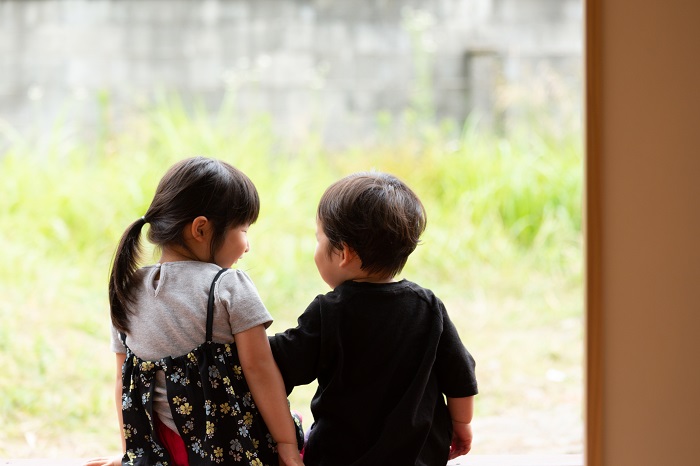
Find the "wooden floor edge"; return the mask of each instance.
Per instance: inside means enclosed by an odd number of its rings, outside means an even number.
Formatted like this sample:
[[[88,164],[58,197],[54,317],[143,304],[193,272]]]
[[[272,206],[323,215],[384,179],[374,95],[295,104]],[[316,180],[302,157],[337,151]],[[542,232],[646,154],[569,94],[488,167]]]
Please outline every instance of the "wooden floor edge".
[[[584,466],[584,462],[583,455],[578,454],[564,455],[488,455],[471,454],[449,461],[448,466]],[[35,459],[0,459],[0,466],[82,466],[86,461],[86,459],[77,458],[69,459],[45,459],[37,458]]]

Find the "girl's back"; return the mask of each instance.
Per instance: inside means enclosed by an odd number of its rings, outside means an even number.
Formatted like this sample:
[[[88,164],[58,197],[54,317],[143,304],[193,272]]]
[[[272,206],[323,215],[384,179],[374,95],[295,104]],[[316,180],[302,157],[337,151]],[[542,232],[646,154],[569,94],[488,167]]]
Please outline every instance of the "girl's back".
[[[184,356],[206,342],[207,307],[212,281],[221,268],[215,264],[196,261],[179,261],[153,265],[142,268],[135,273],[134,290],[135,304],[129,331],[125,336],[126,345],[140,360],[155,361],[165,358]],[[243,271],[229,269],[221,274],[214,288],[212,331],[212,341],[218,343],[233,343],[235,334],[261,324],[268,328],[273,319],[260,299],[253,283]],[[156,385],[153,394],[153,410],[163,424],[174,432],[178,431],[166,390],[165,374],[160,370],[155,376]],[[127,350],[117,330],[112,328],[112,351],[126,354]]]
[[[153,265],[139,269],[135,275],[135,293],[136,303],[127,334],[127,343],[134,353],[144,359],[154,360],[170,356],[179,356],[187,353],[205,341],[207,301],[212,280],[221,268],[214,264],[196,261],[181,261]],[[212,341],[222,343],[234,342],[234,334],[259,324],[270,325],[272,319],[259,297],[254,284],[244,272],[232,269],[223,273],[215,288],[215,296]],[[112,351],[125,351],[117,332],[113,329]]]

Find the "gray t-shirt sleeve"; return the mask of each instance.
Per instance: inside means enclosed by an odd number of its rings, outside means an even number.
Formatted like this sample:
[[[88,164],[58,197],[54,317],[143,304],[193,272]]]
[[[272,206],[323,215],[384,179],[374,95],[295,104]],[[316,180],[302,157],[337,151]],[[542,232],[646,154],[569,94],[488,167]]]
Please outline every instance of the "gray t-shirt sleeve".
[[[110,324],[111,332],[111,345],[110,343],[111,350],[115,353],[126,353],[127,351],[121,340],[118,332],[114,326]]]
[[[228,314],[231,331],[234,335],[252,328],[258,325],[270,326],[273,320],[270,314],[263,303],[253,282],[245,272],[234,268],[228,273],[222,275],[215,289],[216,297]]]

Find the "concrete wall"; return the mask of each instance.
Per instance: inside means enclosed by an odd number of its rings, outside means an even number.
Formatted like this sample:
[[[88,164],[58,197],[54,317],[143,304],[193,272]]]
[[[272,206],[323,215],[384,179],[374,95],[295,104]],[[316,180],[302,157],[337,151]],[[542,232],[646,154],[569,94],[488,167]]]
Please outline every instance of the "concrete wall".
[[[700,415],[700,372],[697,367],[700,350],[700,184],[697,179],[700,172],[700,64],[698,57],[700,3],[694,0],[588,0],[588,38],[588,194],[589,306],[589,429],[587,466],[645,466],[698,464],[698,419]]]
[[[151,99],[154,89],[170,90],[202,99],[211,108],[217,108],[226,92],[235,96],[235,109],[243,117],[263,112],[272,114],[279,133],[295,137],[319,131],[331,145],[372,135],[379,111],[396,116],[411,106],[426,114],[434,108],[438,116],[462,120],[475,109],[493,123],[503,123],[506,107],[515,116],[518,107],[540,99],[556,113],[563,100],[556,89],[569,89],[575,106],[580,98],[582,47],[582,0],[232,0],[0,0],[0,118],[19,128],[35,122],[49,123],[58,113],[89,125],[99,114],[96,95],[108,96],[118,115],[124,115],[138,100]],[[516,90],[503,97],[502,82]]]

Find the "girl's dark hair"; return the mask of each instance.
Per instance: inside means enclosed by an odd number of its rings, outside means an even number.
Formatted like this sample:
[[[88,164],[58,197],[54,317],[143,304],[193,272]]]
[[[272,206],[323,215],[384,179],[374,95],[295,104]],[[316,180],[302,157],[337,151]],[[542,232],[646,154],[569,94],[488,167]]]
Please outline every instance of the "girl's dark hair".
[[[322,196],[317,211],[317,217],[329,242],[328,255],[335,249],[341,249],[346,244],[357,253],[362,263],[361,268],[366,271],[387,278],[393,277],[403,269],[410,254],[415,250],[426,227],[426,213],[423,205],[415,193],[399,179],[386,173],[372,172],[352,174],[331,185]]]
[[[213,232],[210,246],[212,255],[217,251],[223,242],[228,228],[253,223],[258,219],[260,204],[257,190],[252,182],[244,173],[225,162],[203,157],[193,157],[179,162],[172,166],[160,180],[152,201],[144,216],[131,224],[122,236],[116,251],[109,281],[109,296],[112,323],[119,332],[128,330],[129,305],[133,303],[132,280],[138,267],[141,253],[140,238],[143,225],[149,222],[148,241],[161,248],[167,245],[175,245],[186,248],[183,233],[185,226],[199,216],[205,216],[213,224]]]

